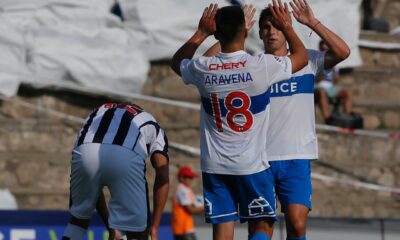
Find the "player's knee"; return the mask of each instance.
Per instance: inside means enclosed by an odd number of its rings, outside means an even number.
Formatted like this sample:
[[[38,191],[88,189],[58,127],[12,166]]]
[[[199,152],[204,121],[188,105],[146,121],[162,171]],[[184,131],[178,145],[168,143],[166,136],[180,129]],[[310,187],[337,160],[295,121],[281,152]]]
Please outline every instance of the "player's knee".
[[[297,219],[291,222],[291,227],[292,233],[290,234],[296,237],[301,237],[305,235],[306,227],[306,221],[301,219]]]

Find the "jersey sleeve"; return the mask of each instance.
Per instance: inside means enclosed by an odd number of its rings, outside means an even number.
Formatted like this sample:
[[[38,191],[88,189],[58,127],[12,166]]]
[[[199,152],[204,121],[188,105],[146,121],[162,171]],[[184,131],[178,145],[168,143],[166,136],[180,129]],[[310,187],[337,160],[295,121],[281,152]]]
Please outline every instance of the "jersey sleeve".
[[[272,84],[281,81],[290,79],[292,75],[292,66],[290,58],[286,56],[276,56],[269,54],[263,54],[264,56],[266,67],[267,74],[267,78],[270,84]]]
[[[179,186],[176,192],[176,198],[178,203],[182,206],[186,206],[191,205],[193,204],[192,200],[190,196],[191,196],[189,189],[186,188],[182,186]]]
[[[180,70],[183,81],[186,84],[194,84],[195,68],[195,60],[189,59],[183,59],[180,66]]]
[[[158,132],[157,131],[155,136],[150,143],[149,151],[149,155],[151,156],[155,153],[159,153],[163,155],[168,159],[168,140],[166,135],[163,129],[159,127],[158,126],[159,131]]]
[[[324,62],[326,51],[320,51],[308,49],[307,51],[309,60],[309,65],[316,77],[324,73]]]

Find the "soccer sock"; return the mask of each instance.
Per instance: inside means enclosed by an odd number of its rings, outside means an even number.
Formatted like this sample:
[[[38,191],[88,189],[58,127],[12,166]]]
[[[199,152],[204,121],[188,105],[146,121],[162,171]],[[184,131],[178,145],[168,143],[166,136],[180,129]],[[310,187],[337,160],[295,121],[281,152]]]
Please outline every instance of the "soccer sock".
[[[250,236],[249,235],[249,240],[270,240],[269,236],[262,232],[255,232],[255,233]]]
[[[87,230],[76,225],[71,224],[69,223],[63,235],[63,240],[81,240],[83,237],[86,231]]]
[[[301,236],[303,237],[288,237],[285,239],[290,240],[306,240],[306,236]]]

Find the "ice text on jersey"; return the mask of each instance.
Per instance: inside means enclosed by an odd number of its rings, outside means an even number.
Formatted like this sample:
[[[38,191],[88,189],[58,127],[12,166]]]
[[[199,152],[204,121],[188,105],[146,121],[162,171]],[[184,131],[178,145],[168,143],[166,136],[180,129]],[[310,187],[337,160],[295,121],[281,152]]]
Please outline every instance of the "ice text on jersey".
[[[280,82],[273,84],[270,88],[270,93],[296,93],[297,91],[297,82]]]

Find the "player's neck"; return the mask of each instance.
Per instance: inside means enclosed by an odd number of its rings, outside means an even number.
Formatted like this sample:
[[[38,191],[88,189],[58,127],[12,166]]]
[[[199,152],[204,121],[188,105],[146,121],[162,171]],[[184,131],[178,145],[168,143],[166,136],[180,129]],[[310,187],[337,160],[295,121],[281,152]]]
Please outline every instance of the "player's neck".
[[[287,48],[285,47],[281,47],[283,48],[280,48],[276,50],[271,51],[265,50],[265,53],[270,54],[277,56],[285,56],[289,55],[289,52]]]
[[[222,45],[221,43],[221,52],[226,53],[230,53],[239,51],[244,50],[244,42],[237,42],[233,43],[225,44]]]

